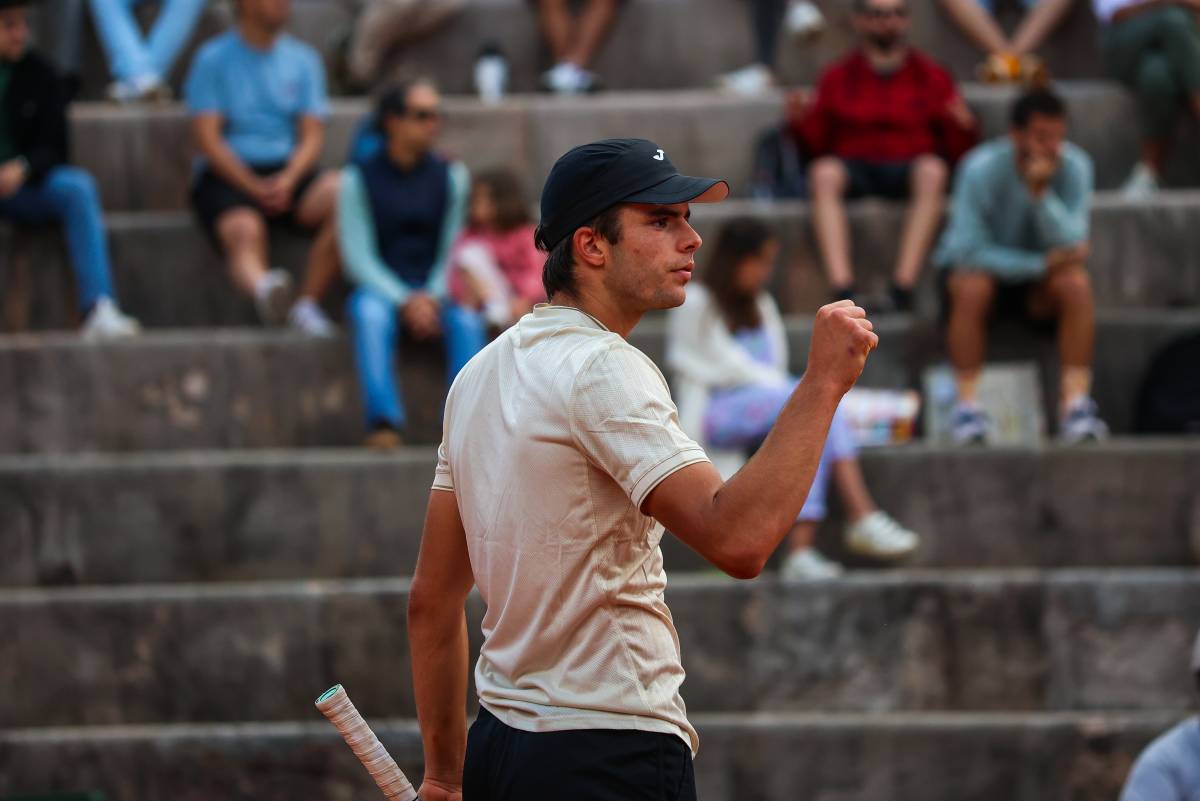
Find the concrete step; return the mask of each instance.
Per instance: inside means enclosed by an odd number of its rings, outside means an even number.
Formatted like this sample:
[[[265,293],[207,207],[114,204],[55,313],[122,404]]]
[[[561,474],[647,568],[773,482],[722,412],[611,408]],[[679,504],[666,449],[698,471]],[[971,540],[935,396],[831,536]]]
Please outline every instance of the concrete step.
[[[432,449],[413,448],[388,457],[360,451],[236,451],[117,455],[0,457],[0,553],[0,586],[230,581],[257,579],[345,578],[408,575],[414,570],[435,456]],[[1087,448],[964,450],[919,445],[862,452],[864,472],[879,505],[923,535],[922,547],[906,564],[911,567],[1111,567],[1195,565],[1200,558],[1200,441],[1125,440]],[[710,569],[700,556],[670,535],[662,540],[667,568],[672,572]],[[839,556],[842,521],[835,513],[821,534],[820,545]]]
[[[573,145],[608,136],[642,136],[658,142],[682,171],[728,178],[736,195],[747,196],[752,175],[754,144],[763,130],[779,122],[782,99],[778,93],[748,100],[705,90],[662,92],[616,92],[583,98],[565,99],[518,94],[493,107],[465,97],[447,98],[444,149],[461,156],[472,169],[505,166],[522,173],[534,198],[554,161]],[[187,207],[193,148],[184,110],[178,105],[126,108],[96,103],[78,103],[72,109],[75,161],[98,177],[106,210],[178,210]],[[1138,154],[1139,128],[1133,99],[1116,84],[1104,82],[1070,82],[1060,87],[1070,106],[1073,140],[1093,154],[1099,188],[1115,188],[1126,177]],[[1016,90],[968,84],[963,90],[988,136],[1004,135],[1009,125],[1009,109]],[[335,102],[323,160],[328,167],[343,163],[354,128],[369,110],[365,100]],[[1200,184],[1200,164],[1190,157],[1198,140],[1193,130],[1181,140],[1167,177],[1176,185]]]
[[[0,385],[13,389],[0,395],[0,453],[339,446],[356,444],[363,434],[357,384],[346,340],[315,341],[290,332],[203,330],[155,332],[130,341],[94,346],[66,333],[0,336]],[[1106,418],[1118,433],[1131,430],[1138,388],[1150,360],[1160,346],[1200,325],[1195,311],[1106,313],[1099,316],[1095,394]],[[941,343],[935,326],[898,315],[881,318],[877,325],[882,340],[860,382],[865,386],[886,387],[918,386],[921,369],[940,359]],[[444,386],[441,357],[434,345],[404,343],[401,378],[407,392],[410,415],[408,441],[418,444],[440,441],[440,411]],[[1005,328],[992,349],[993,359],[1042,360],[1048,405],[1054,393],[1054,347],[1051,338]],[[643,322],[630,339],[659,364],[663,364],[664,321],[657,317]],[[809,320],[795,317],[789,322],[793,371],[802,372],[808,349]]]
[[[189,214],[177,213],[121,213],[109,215],[108,221],[116,287],[123,306],[149,327],[164,328],[257,324],[253,303],[233,290],[222,261]],[[1147,203],[1131,203],[1110,192],[1099,196],[1093,214],[1091,272],[1099,309],[1153,308],[1200,305],[1200,248],[1194,246],[1195,231],[1200,229],[1200,192],[1169,192]],[[697,206],[693,219],[710,252],[721,224],[732,217],[752,215],[769,222],[784,247],[773,289],[785,313],[812,313],[830,297],[813,233],[808,203],[798,202],[764,203],[740,199],[713,206]],[[34,269],[27,327],[40,330],[71,327],[77,314],[69,264],[57,229],[47,229],[32,236],[21,234],[17,247]],[[903,206],[872,201],[852,205],[851,224],[860,281],[865,291],[884,293],[891,276],[904,215]],[[282,230],[275,234],[272,250],[273,261],[289,268],[299,281],[306,263],[308,239]],[[940,273],[929,267],[918,290],[918,308],[923,317],[937,318],[940,308]],[[0,265],[0,295],[14,281],[11,258]],[[341,315],[341,293],[334,293],[325,303],[335,318]]]
[[[667,590],[688,675],[683,691],[691,712],[805,711],[1029,711],[1186,709],[1195,689],[1185,666],[1200,618],[1200,569],[1084,570],[1059,571],[898,571],[820,583],[738,582],[719,576],[676,574]],[[348,581],[0,590],[0,630],[12,633],[0,646],[5,694],[0,700],[0,717],[8,727],[137,723],[286,721],[306,713],[316,691],[343,681],[377,717],[414,715],[405,618],[408,584],[406,579],[361,579]],[[482,604],[474,602],[469,616],[474,653],[478,647]]]
[[[748,8],[721,0],[631,0],[624,5],[607,45],[600,51],[594,66],[611,89],[671,89],[712,86],[716,75],[749,64],[755,56]],[[394,53],[378,80],[400,73],[430,74],[451,92],[474,92],[473,65],[482,46],[490,41],[499,44],[510,61],[510,85],[517,91],[536,91],[540,72],[549,66],[550,58],[538,32],[533,7],[523,0],[469,0],[460,14],[442,29]],[[849,23],[849,0],[821,3],[829,22],[825,34],[815,41],[802,43],[781,39],[779,72],[785,83],[812,82],[822,66],[841,55],[854,42]],[[1097,77],[1103,74],[1096,46],[1097,30],[1089,5],[1080,3],[1048,41],[1042,53],[1054,75],[1065,78]],[[947,65],[961,79],[970,80],[981,57],[935,3],[913,3],[913,42]],[[302,0],[293,4],[291,32],[331,57],[334,38],[352,18],[348,4],[336,1]],[[230,9],[223,4],[212,6],[198,26],[191,43],[170,78],[178,90],[197,44],[231,24]],[[84,47],[84,97],[102,97],[109,79],[107,66],[94,35],[89,30]],[[1017,4],[1001,4],[1000,17],[1006,28],[1013,29],[1020,15]]]
[[[1176,710],[1130,714],[904,714],[894,715],[820,714],[694,715],[703,742],[695,766],[699,796],[706,801],[790,801],[831,797],[843,801],[1029,801],[1116,798],[1130,766],[1143,746],[1183,716]],[[0,793],[19,793],[96,788],[121,801],[207,801],[216,797],[233,801],[309,801],[370,797],[378,791],[335,731],[311,709],[296,708],[297,722],[264,724],[103,727],[0,730]],[[415,783],[422,774],[421,744],[416,720],[380,719],[353,686],[351,691],[386,747]]]

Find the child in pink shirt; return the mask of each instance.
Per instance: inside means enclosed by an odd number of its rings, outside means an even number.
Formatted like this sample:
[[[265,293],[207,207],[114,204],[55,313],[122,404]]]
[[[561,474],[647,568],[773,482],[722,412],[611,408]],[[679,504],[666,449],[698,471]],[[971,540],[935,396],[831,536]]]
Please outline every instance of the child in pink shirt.
[[[465,307],[482,311],[487,321],[495,327],[505,327],[532,309],[533,304],[546,300],[541,278],[545,257],[535,246],[528,202],[515,175],[503,170],[483,172],[474,179],[470,196],[467,226],[456,243],[451,255],[450,292],[454,302]]]

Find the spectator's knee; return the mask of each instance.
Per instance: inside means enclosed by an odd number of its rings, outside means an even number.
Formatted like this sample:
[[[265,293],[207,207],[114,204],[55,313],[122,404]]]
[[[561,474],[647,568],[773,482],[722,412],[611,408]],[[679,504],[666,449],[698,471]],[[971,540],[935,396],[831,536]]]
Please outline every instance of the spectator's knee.
[[[75,202],[98,202],[98,192],[95,180],[86,170],[72,166],[64,166],[54,169],[49,178],[49,184],[53,190],[62,194],[67,200]]]
[[[839,195],[844,192],[848,181],[848,172],[844,163],[838,158],[826,156],[814,160],[809,168],[809,183],[811,192],[815,194],[834,194]]]
[[[392,312],[391,305],[389,301],[368,290],[358,289],[351,294],[347,302],[348,313],[355,327],[366,327],[377,328],[387,326]]]
[[[257,211],[249,208],[237,208],[225,213],[217,220],[216,229],[219,238],[227,249],[237,249],[265,244],[267,233],[265,221]]]
[[[945,191],[949,173],[949,168],[945,161],[939,156],[927,154],[917,158],[913,166],[911,179],[913,189],[918,192],[932,192],[941,193]]]
[[[988,311],[995,293],[995,280],[987,274],[976,271],[954,273],[950,276],[948,287],[952,308],[969,313],[984,314]]]
[[[1092,287],[1089,274],[1082,263],[1075,263],[1057,269],[1050,282],[1050,288],[1063,302],[1073,302],[1090,301],[1092,293]]]

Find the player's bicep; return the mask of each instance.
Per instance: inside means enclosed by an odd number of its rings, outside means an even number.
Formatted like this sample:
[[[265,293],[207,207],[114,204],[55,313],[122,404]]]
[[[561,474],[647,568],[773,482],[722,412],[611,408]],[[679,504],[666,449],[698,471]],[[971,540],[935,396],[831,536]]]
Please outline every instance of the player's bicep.
[[[438,603],[460,610],[474,584],[465,531],[454,492],[434,489],[430,494],[417,564],[411,587],[410,603],[419,602],[422,598],[437,599]]]
[[[711,563],[724,571],[730,567],[730,532],[722,532],[714,525],[716,496],[725,483],[721,475],[711,462],[699,462],[680,469],[661,481],[648,495],[642,506],[642,512],[662,523],[665,528]]]

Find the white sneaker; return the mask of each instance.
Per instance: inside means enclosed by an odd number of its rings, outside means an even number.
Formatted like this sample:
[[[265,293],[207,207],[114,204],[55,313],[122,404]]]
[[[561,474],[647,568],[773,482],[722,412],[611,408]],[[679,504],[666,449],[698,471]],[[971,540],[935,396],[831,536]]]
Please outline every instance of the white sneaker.
[[[795,581],[814,581],[836,579],[844,573],[844,569],[840,564],[828,559],[818,552],[815,548],[810,547],[791,552],[785,559],[780,574],[784,580]]]
[[[796,0],[789,5],[785,15],[784,24],[786,30],[794,37],[804,39],[818,36],[823,32],[825,25],[825,19],[818,7],[808,0]]]
[[[744,96],[757,96],[767,92],[775,85],[775,79],[769,68],[762,64],[756,63],[740,69],[718,76],[717,81],[718,88],[736,94]]]
[[[1109,429],[1106,423],[1099,417],[1097,404],[1089,397],[1085,396],[1073,401],[1060,420],[1058,440],[1064,444],[1071,445],[1086,442],[1096,442],[1106,440],[1109,435]]]
[[[1160,187],[1158,176],[1146,163],[1139,162],[1134,168],[1127,180],[1122,186],[1120,192],[1122,197],[1127,200],[1146,200],[1158,192]]]
[[[305,297],[297,301],[292,307],[288,314],[288,322],[291,327],[309,336],[320,338],[331,338],[337,335],[338,329],[319,306],[311,298]]]
[[[110,99],[119,103],[132,103],[144,100],[165,100],[170,99],[171,93],[169,88],[159,76],[151,74],[137,77],[126,81],[118,81],[109,85],[107,93]]]
[[[882,511],[876,511],[848,526],[845,536],[846,546],[857,554],[880,560],[898,560],[912,553],[919,546],[920,539],[917,534],[904,528],[886,513]]]
[[[255,289],[255,305],[260,318],[267,325],[280,325],[285,322],[292,304],[292,280],[290,274],[282,268],[273,268],[263,275]]]
[[[542,74],[541,82],[544,87],[553,93],[565,95],[583,94],[594,90],[598,84],[598,79],[595,74],[570,62],[563,62]]]
[[[141,328],[137,320],[122,313],[110,297],[101,297],[94,305],[84,321],[81,331],[82,337],[88,341],[95,341],[127,338],[140,334]]]

